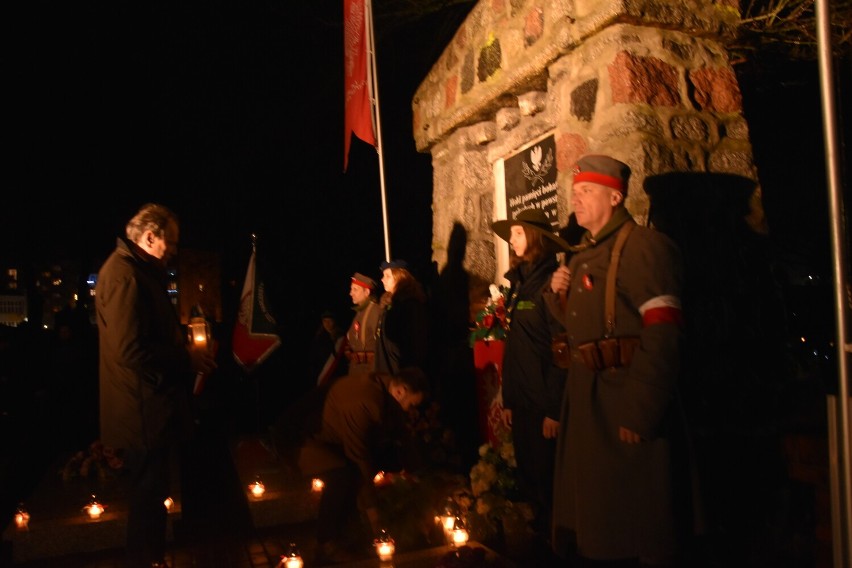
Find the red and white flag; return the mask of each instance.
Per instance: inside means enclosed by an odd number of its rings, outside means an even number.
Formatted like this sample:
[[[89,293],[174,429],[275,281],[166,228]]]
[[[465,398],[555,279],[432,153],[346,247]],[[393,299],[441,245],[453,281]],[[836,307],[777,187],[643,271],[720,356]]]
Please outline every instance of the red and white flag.
[[[277,325],[275,319],[269,311],[263,281],[258,276],[256,266],[256,250],[253,250],[249,262],[245,281],[241,297],[239,311],[232,338],[232,348],[235,359],[246,371],[250,372],[266,359],[282,343],[277,333]]]
[[[374,128],[368,76],[367,26],[366,0],[344,0],[344,89],[345,93],[344,172],[347,168],[352,134],[369,144],[376,146],[376,137]]]

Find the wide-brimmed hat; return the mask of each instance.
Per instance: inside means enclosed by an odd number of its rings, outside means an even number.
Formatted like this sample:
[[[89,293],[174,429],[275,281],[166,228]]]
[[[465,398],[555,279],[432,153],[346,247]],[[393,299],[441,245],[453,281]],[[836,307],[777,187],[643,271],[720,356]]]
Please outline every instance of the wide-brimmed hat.
[[[590,154],[581,157],[573,167],[573,183],[586,182],[597,183],[618,190],[623,194],[627,194],[628,186],[631,170],[628,165],[607,155]]]
[[[360,273],[356,272],[351,278],[351,282],[369,290],[373,290],[376,289],[377,285],[376,281],[373,279]]]
[[[567,242],[555,234],[551,223],[547,218],[546,214],[541,209],[528,209],[518,212],[513,220],[499,220],[492,223],[491,228],[498,236],[507,242],[510,240],[511,230],[512,226],[519,225],[539,232],[556,244],[561,250],[569,250],[570,246]]]

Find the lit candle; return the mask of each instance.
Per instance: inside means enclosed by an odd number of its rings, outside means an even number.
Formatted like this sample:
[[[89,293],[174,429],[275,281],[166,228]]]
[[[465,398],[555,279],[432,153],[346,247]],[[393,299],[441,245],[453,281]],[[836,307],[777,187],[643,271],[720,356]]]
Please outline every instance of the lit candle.
[[[249,485],[249,489],[253,496],[258,498],[262,497],[266,490],[264,484],[258,477],[255,482]]]
[[[304,564],[303,560],[299,552],[294,543],[290,543],[288,553],[281,556],[277,568],[303,568]]]
[[[324,486],[324,482],[319,478],[314,478],[312,481],[312,491],[315,492],[320,492],[322,491]]]
[[[452,542],[454,546],[463,546],[468,542],[469,538],[469,534],[460,518],[456,517],[454,525],[452,529]]]
[[[88,505],[84,508],[87,513],[91,519],[99,519],[105,510],[105,507],[99,503],[93,494],[92,499]]]
[[[444,505],[444,507],[440,517],[440,520],[446,532],[447,531],[452,531],[456,518],[459,513],[458,507],[452,497],[448,497]]]
[[[174,500],[170,497],[167,497],[164,501],[164,505],[168,513],[169,512],[170,512],[174,504]]]
[[[387,533],[384,529],[381,532],[380,537],[374,540],[375,549],[380,561],[388,561],[392,560],[395,549],[394,541]]]
[[[384,481],[385,477],[385,473],[384,471],[380,471],[375,475],[373,480],[375,485],[379,485]]]
[[[27,529],[30,518],[30,514],[20,505],[17,510],[14,517],[15,524],[18,529]]]

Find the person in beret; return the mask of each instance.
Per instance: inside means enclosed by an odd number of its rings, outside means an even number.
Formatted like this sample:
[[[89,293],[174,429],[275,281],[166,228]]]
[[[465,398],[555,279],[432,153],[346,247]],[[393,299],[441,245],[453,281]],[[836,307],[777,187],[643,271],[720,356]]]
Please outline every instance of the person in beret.
[[[371,278],[357,272],[351,277],[350,294],[355,314],[346,334],[346,354],[349,365],[349,374],[368,373],[375,369],[375,360],[376,330],[381,310],[375,298],[377,283]]]
[[[514,219],[500,220],[492,224],[493,232],[510,245],[510,269],[504,276],[510,282],[509,296],[506,306],[509,323],[502,366],[503,425],[510,430],[515,450],[519,488],[527,502],[533,507],[535,518],[533,525],[540,537],[547,540],[550,521],[556,434],[559,424],[560,404],[565,381],[565,372],[554,364],[551,348],[552,336],[562,328],[545,306],[541,295],[557,265],[556,252],[568,249],[568,244],[556,235],[546,214],[541,209],[527,209],[517,213]]]
[[[407,263],[400,259],[381,262],[382,282],[385,291],[380,300],[381,313],[378,322],[376,336],[376,355],[375,368],[376,372],[395,373],[405,367],[413,366],[425,369],[427,365],[429,318],[426,305],[427,299],[422,285],[408,269]]]
[[[567,267],[556,268],[544,296],[549,308],[566,329],[570,351],[570,362],[557,439],[553,516],[553,549],[557,555],[597,561],[626,561],[641,565],[675,565],[677,552],[672,471],[672,443],[676,424],[675,392],[680,363],[682,317],[681,313],[682,261],[677,245],[659,230],[637,226],[625,206],[631,170],[628,165],[607,155],[587,155],[579,159],[574,168],[570,205],[585,232]],[[614,322],[606,321],[607,274],[614,263]],[[624,238],[619,258],[613,258],[614,247]]]

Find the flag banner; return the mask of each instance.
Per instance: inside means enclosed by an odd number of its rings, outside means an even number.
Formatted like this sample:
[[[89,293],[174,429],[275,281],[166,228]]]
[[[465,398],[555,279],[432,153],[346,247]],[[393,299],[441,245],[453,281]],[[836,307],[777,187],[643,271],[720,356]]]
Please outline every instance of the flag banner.
[[[323,386],[329,383],[336,374],[341,362],[345,355],[345,351],[348,344],[345,336],[342,336],[335,341],[334,352],[330,354],[326,362],[317,377],[317,386]]]
[[[352,134],[369,144],[376,146],[376,138],[373,125],[372,106],[368,84],[368,61],[365,0],[344,0],[344,90],[345,94],[344,163],[344,173],[347,168]]]
[[[247,371],[252,371],[261,363],[268,358],[273,351],[280,346],[281,340],[277,333],[277,325],[273,316],[269,311],[264,291],[264,284],[261,278],[258,278],[256,266],[256,250],[253,250],[249,262],[245,281],[241,297],[237,321],[234,328],[232,340],[233,355],[238,363]]]

